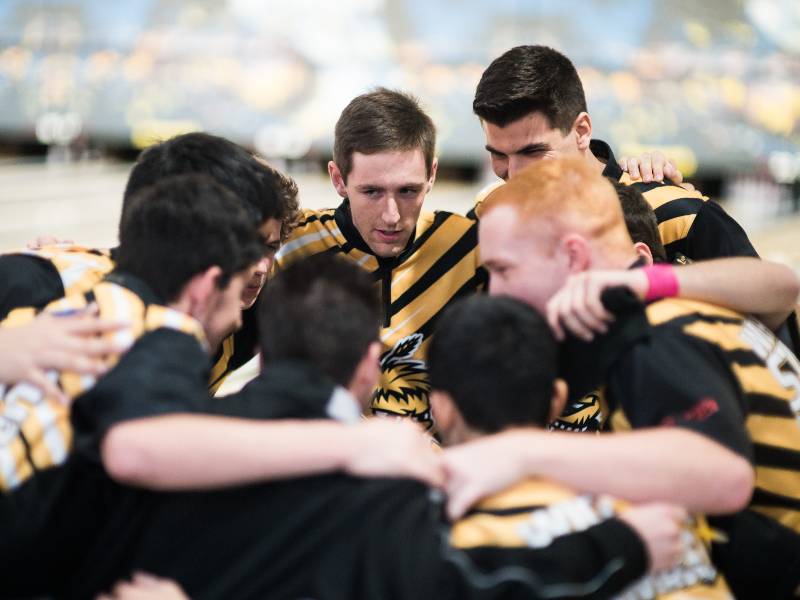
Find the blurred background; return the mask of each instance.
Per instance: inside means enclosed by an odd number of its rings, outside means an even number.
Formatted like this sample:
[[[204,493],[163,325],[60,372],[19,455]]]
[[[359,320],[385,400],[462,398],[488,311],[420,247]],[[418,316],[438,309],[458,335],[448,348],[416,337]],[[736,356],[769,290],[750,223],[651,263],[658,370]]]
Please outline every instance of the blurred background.
[[[299,179],[302,204],[310,207],[333,206],[339,202],[324,174],[337,115],[352,97],[378,85],[407,89],[418,96],[438,125],[441,176],[428,201],[430,207],[467,211],[477,191],[492,180],[479,123],[470,110],[475,86],[484,68],[500,53],[519,43],[548,44],[565,53],[579,67],[597,137],[609,141],[619,157],[657,148],[677,160],[681,169],[703,192],[722,202],[748,231],[762,255],[800,267],[800,4],[797,0],[559,0],[335,0],[0,0],[0,250],[12,249],[45,232],[87,244],[113,245],[122,190],[135,153],[154,141],[195,129],[229,137],[267,157]]]

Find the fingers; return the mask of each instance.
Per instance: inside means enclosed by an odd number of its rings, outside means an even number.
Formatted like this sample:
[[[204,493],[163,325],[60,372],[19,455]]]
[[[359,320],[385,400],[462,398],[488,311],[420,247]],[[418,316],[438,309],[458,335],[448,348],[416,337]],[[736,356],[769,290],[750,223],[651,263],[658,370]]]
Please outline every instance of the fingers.
[[[683,182],[683,177],[682,172],[678,169],[676,164],[673,159],[668,159],[664,166],[663,173],[664,177],[672,181],[674,184],[679,185]]]
[[[595,273],[584,273],[570,276],[564,286],[549,301],[546,308],[548,322],[556,338],[560,341],[564,339],[565,330],[586,341],[591,341],[596,333],[605,333],[608,329],[608,322],[613,321],[613,315],[606,310],[601,301],[602,290],[607,286],[602,278]]]
[[[32,369],[25,381],[28,383],[41,390],[44,395],[52,398],[65,406],[69,403],[69,399],[59,386],[47,376],[45,372],[39,369]]]
[[[639,165],[639,169],[642,181],[646,183],[653,181],[653,171],[652,158],[650,153],[643,153],[639,158],[640,163]]]

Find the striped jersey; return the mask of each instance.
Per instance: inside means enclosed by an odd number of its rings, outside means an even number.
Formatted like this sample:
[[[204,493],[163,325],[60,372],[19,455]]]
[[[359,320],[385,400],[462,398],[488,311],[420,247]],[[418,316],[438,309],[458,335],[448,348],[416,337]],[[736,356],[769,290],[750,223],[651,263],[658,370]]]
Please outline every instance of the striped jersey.
[[[426,353],[438,316],[455,299],[483,288],[486,280],[485,271],[480,267],[477,246],[477,223],[472,219],[447,212],[421,213],[415,231],[405,250],[398,257],[382,258],[373,254],[356,229],[350,214],[349,202],[345,200],[338,208],[318,211],[306,210],[300,223],[278,253],[276,259],[277,269],[284,268],[298,259],[325,252],[338,254],[366,270],[372,275],[381,297],[383,322],[380,337],[383,347],[381,359],[381,377],[371,403],[372,414],[408,417],[430,429],[433,424],[429,404],[429,387],[426,361]]]
[[[53,244],[34,250],[21,250],[0,256],[0,279],[4,282],[0,294],[0,320],[16,308],[25,307],[40,308],[66,295],[85,294],[114,269],[114,250],[96,249],[68,244]],[[215,356],[208,389],[214,394],[232,372],[247,362],[255,355],[258,337],[258,330],[255,307],[243,312],[241,329],[225,338]]]
[[[485,498],[452,527],[450,539],[451,545],[457,548],[500,547],[547,547],[560,537],[570,533],[582,531],[606,519],[616,516],[626,504],[607,496],[579,495],[559,484],[538,479],[531,479],[517,484],[499,493]],[[693,529],[688,527],[682,533],[683,555],[679,565],[671,569],[650,575],[634,583],[616,597],[627,600],[696,598],[727,600],[732,598],[724,579],[711,564],[708,551],[700,534],[706,529],[702,518]]]
[[[10,387],[0,386],[0,490],[8,490],[18,486],[37,472],[65,461],[72,445],[72,432],[69,407],[28,384],[22,383]],[[51,303],[42,310],[55,314],[69,314],[82,309],[92,302],[97,303],[101,319],[128,324],[124,328],[105,334],[120,347],[128,349],[146,332],[162,328],[175,329],[192,335],[205,345],[205,335],[199,322],[185,314],[152,302],[152,294],[140,281],[120,273],[112,273],[106,280],[98,283],[88,292],[69,295]],[[95,377],[51,370],[47,375],[58,384],[69,398],[73,399],[92,387],[96,381]],[[21,308],[12,311],[0,326],[11,327],[22,325],[34,318],[39,311],[33,308]],[[121,357],[117,354],[104,358],[108,367],[113,367]]]

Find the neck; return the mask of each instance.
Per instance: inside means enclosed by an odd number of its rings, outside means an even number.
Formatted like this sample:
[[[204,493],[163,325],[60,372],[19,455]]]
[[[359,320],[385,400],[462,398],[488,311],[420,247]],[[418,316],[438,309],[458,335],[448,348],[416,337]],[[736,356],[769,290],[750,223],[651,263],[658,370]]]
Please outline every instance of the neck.
[[[591,151],[589,147],[585,148],[587,149],[580,151],[584,159],[596,172],[602,174],[606,167],[606,164],[596,157]]]

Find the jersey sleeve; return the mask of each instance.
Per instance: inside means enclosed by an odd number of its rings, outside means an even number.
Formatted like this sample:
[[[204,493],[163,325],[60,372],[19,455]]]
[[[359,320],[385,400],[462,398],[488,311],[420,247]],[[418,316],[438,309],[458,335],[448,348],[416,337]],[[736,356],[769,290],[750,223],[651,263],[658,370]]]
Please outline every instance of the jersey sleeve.
[[[685,251],[675,248],[693,260],[701,260],[732,256],[743,256],[758,257],[757,253],[744,230],[721,206],[712,200],[703,202],[685,239]],[[667,248],[668,252],[674,253],[671,248]]]
[[[706,436],[751,461],[753,457],[752,445],[744,425],[745,399],[724,359],[708,343],[662,327],[647,343],[637,344],[620,359],[609,376],[608,391],[616,410],[621,410],[632,428],[663,426],[683,427]]]
[[[4,319],[13,310],[20,307],[33,307],[40,308],[64,295],[64,288],[58,272],[50,262],[37,257],[18,254],[0,256],[0,313],[0,320]]]

